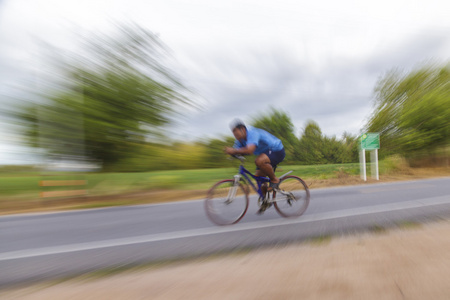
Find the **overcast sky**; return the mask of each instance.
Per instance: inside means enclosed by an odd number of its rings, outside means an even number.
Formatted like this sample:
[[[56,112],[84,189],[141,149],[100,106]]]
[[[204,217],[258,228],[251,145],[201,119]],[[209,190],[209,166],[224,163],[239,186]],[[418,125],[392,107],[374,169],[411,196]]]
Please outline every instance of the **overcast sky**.
[[[373,89],[379,77],[393,68],[409,69],[430,60],[448,63],[450,56],[450,2],[441,0],[376,1],[334,0],[294,1],[280,0],[90,0],[0,0],[0,106],[4,111],[10,103],[7,96],[15,94],[15,87],[30,79],[36,66],[36,37],[63,48],[74,47],[71,30],[90,32],[111,30],[112,21],[131,20],[156,33],[172,51],[173,59],[172,68],[197,94],[196,101],[200,102],[203,109],[188,111],[171,130],[174,137],[192,140],[230,134],[228,124],[236,116],[247,122],[261,113],[268,113],[271,106],[289,113],[299,135],[308,119],[317,122],[325,135],[339,137],[345,132],[358,135],[373,108]],[[0,164],[25,159],[25,149],[16,148],[17,138],[4,129],[1,134]]]

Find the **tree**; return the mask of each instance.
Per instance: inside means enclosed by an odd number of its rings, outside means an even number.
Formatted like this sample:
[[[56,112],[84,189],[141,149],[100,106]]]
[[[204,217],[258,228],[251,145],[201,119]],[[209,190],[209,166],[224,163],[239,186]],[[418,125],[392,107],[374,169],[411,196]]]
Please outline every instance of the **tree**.
[[[56,60],[55,66],[59,80],[53,83],[53,88],[42,93],[46,101],[25,106],[15,115],[22,120],[28,141],[31,145],[45,148],[51,155],[82,155],[101,163],[104,169],[111,169],[117,164],[135,154],[139,147],[152,137],[161,136],[162,126],[170,122],[171,115],[178,112],[180,107],[193,104],[186,96],[188,89],[162,64],[168,53],[162,42],[151,32],[136,25],[118,25],[116,35],[98,35],[82,38],[82,50],[78,53],[70,53],[63,58]]]
[[[342,151],[338,162],[341,163],[345,163],[358,162],[359,158],[359,143],[358,145],[359,140],[357,136],[354,136],[346,132],[344,132],[342,136],[341,142],[342,146]]]
[[[297,155],[297,159],[304,164],[323,164],[327,162],[326,158],[324,157],[322,149],[323,149],[324,143],[321,129],[317,123],[311,120],[309,120],[300,138],[298,150]]]
[[[436,66],[424,67],[405,74],[398,71],[391,71],[378,82],[375,91],[375,109],[366,126],[367,131],[380,133],[381,144],[385,153],[399,153],[407,157],[422,153],[429,153],[441,147],[447,146],[450,141],[450,89],[450,65],[442,67]]]
[[[226,146],[232,146],[234,142],[234,137],[225,137],[221,139],[212,139],[206,142],[205,145],[206,149],[206,153],[204,159],[204,166],[209,167],[220,167],[227,166],[229,163],[228,158],[223,151]]]
[[[251,124],[255,127],[263,129],[272,134],[281,140],[285,148],[286,154],[286,161],[292,161],[294,157],[294,152],[298,145],[298,141],[294,132],[294,126],[289,116],[285,112],[271,108],[271,113],[254,118]]]

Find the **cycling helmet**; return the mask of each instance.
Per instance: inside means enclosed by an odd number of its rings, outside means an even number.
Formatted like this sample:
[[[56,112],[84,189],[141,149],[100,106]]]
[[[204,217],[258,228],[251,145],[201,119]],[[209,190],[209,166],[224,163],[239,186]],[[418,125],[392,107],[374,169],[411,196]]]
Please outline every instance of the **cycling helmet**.
[[[241,120],[237,118],[235,118],[230,124],[230,128],[232,131],[236,128],[240,128],[238,129],[244,128],[246,129],[245,123]]]

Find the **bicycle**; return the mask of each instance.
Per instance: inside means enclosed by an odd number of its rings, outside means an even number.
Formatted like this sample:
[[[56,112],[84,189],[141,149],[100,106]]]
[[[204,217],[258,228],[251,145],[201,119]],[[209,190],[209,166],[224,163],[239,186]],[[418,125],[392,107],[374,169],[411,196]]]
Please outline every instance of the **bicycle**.
[[[275,190],[264,193],[262,190],[263,185],[267,185],[271,180],[267,177],[255,176],[243,166],[245,158],[241,156],[233,156],[241,161],[239,168],[239,173],[232,179],[228,179],[222,180],[216,183],[208,190],[205,202],[205,208],[208,218],[214,223],[218,225],[230,225],[235,224],[241,220],[248,210],[249,202],[250,186],[259,195],[258,206],[268,208],[273,205],[278,213],[284,217],[299,217],[305,212],[309,204],[310,198],[310,193],[307,185],[302,179],[296,176],[289,175],[292,171],[286,173],[279,177],[280,181],[279,188]],[[251,181],[250,177],[255,180],[256,185]]]

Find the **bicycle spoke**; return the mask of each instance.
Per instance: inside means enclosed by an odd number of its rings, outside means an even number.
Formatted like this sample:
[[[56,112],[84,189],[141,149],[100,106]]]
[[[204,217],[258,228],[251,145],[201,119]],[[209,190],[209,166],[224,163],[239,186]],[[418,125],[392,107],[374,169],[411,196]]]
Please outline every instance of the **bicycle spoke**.
[[[281,180],[280,185],[280,190],[276,192],[274,199],[274,205],[278,213],[284,217],[296,217],[302,215],[307,208],[309,204],[309,191],[305,183],[299,178],[295,176],[287,176]]]
[[[236,223],[244,216],[248,208],[249,203],[248,196],[242,184],[235,186],[233,180],[224,180],[216,184],[208,191],[208,195],[205,201],[205,209],[210,220],[219,225],[228,225]]]

